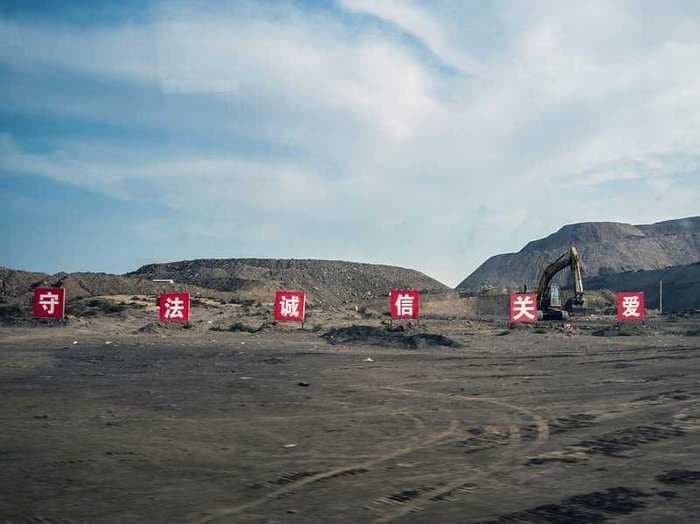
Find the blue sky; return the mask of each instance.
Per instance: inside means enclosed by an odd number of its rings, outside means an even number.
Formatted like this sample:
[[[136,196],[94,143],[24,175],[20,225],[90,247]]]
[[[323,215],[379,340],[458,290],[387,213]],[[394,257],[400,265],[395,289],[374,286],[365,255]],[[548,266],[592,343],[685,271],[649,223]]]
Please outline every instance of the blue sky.
[[[0,265],[49,272],[78,270],[124,272],[149,262],[207,257],[331,258],[415,267],[453,286],[494,253],[517,251],[527,242],[573,222],[607,220],[640,223],[700,214],[700,5],[696,2],[488,2],[395,0],[162,2],[109,2],[0,2],[0,233],[3,237]]]

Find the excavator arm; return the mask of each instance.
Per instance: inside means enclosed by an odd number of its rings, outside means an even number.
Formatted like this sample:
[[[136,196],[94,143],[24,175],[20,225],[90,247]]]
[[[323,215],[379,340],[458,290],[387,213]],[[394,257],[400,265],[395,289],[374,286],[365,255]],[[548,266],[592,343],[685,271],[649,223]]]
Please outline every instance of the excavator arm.
[[[582,305],[584,292],[581,271],[580,257],[577,248],[572,245],[568,251],[560,256],[553,262],[546,267],[540,277],[537,288],[538,300],[538,309],[543,312],[549,307],[550,285],[552,280],[559,272],[570,266],[574,283],[574,288],[575,294],[574,303],[578,305]]]

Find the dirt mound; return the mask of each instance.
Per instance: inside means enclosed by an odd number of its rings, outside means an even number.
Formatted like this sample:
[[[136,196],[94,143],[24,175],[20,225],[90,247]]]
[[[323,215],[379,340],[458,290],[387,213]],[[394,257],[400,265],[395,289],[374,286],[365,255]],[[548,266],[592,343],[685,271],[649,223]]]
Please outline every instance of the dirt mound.
[[[485,283],[499,288],[520,288],[525,284],[530,288],[536,285],[540,273],[544,267],[569,248],[572,244],[579,248],[585,277],[640,270],[649,270],[694,263],[700,261],[700,216],[646,225],[636,225],[608,222],[582,223],[567,225],[545,238],[530,242],[518,253],[501,254],[490,258],[460,284],[459,289],[476,291]],[[568,275],[558,275],[556,280],[560,285],[566,282]]]
[[[66,290],[69,307],[72,301],[90,297],[98,297],[118,295],[132,296],[137,295],[142,295],[154,296],[161,292],[182,289],[186,287],[194,297],[206,297],[226,301],[232,298],[232,293],[203,288],[193,285],[184,286],[180,283],[174,283],[154,282],[150,279],[138,276],[127,276],[104,273],[59,273],[52,275],[0,268],[0,299],[4,299],[8,303],[19,302],[24,306],[30,304],[32,290],[36,287],[43,286],[63,286]]]
[[[297,288],[305,290],[313,304],[336,306],[386,296],[393,287],[417,288],[426,291],[448,291],[448,287],[418,271],[390,266],[335,261],[313,260],[242,259],[202,259],[190,261],[148,265],[126,275],[118,275],[103,273],[60,273],[52,275],[0,268],[0,297],[28,300],[33,288],[41,285],[65,287],[69,301],[77,298],[116,295],[154,295],[162,291],[186,288],[195,296],[206,297],[227,301],[234,299],[261,302],[271,301],[275,290],[282,288]],[[153,280],[174,280],[173,284]]]
[[[389,329],[380,327],[357,325],[335,329],[320,336],[330,344],[356,344],[398,347],[415,349],[421,347],[439,346],[448,347],[458,347],[459,343],[449,338],[438,334],[422,333],[408,334],[402,329]]]
[[[253,292],[258,290],[267,297],[278,288],[299,288],[307,291],[311,300],[320,304],[338,305],[387,295],[393,287],[408,287],[426,290],[447,290],[446,286],[418,271],[392,266],[323,260],[241,259],[202,259],[144,266],[130,275],[152,279],[173,279],[178,282],[225,291],[242,291]]]

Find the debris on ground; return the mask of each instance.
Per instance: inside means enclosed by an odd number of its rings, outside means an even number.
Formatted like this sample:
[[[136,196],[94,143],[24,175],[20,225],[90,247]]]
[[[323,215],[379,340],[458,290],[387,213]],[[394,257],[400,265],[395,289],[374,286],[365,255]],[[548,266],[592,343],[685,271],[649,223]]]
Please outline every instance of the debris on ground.
[[[330,344],[361,344],[387,346],[400,347],[414,349],[421,347],[437,346],[448,347],[459,347],[459,343],[454,340],[442,335],[426,333],[407,334],[404,330],[389,329],[371,326],[355,325],[348,327],[334,329],[321,336]]]
[[[573,335],[574,329],[571,323],[564,323],[559,328],[561,332],[567,335]]]
[[[368,357],[364,359],[363,362],[374,362],[374,359],[370,358],[372,357]]]
[[[298,386],[303,387],[309,387],[311,383],[300,381],[297,383]]]
[[[265,322],[256,327],[251,326],[240,322],[235,322],[227,326],[215,326],[210,328],[210,330],[215,331],[219,331],[242,332],[249,333],[253,334],[258,333],[269,327],[271,323]]]
[[[593,336],[605,337],[622,336],[636,336],[649,334],[643,327],[636,325],[622,324],[620,325],[616,325],[608,326],[592,332]]]

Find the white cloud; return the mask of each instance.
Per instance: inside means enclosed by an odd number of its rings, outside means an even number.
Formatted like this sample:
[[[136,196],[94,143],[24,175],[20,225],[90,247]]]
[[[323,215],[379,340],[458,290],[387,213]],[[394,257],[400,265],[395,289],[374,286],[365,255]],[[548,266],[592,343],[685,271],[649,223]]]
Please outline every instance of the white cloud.
[[[386,0],[379,2],[368,0],[341,0],[341,5],[350,11],[370,14],[385,21],[395,25],[418,40],[428,49],[447,64],[465,73],[479,75],[481,69],[478,61],[455,48],[448,43],[448,38],[443,28],[432,17],[430,13],[412,2],[404,0]]]
[[[152,82],[157,78],[153,40],[148,28],[141,25],[124,25],[116,27],[89,28],[66,25],[58,25],[47,22],[23,23],[0,19],[0,61],[20,69],[63,68],[85,73],[117,77],[124,77],[133,81]]]
[[[699,173],[700,148],[700,21],[661,5],[614,2],[592,4],[519,2],[493,4],[488,22],[498,28],[488,50],[459,31],[462,22],[478,27],[480,11],[461,4],[343,0],[338,10],[305,12],[291,4],[194,7],[201,4],[179,3],[155,8],[146,22],[78,31],[64,24],[1,21],[0,61],[36,75],[51,68],[110,79],[128,89],[158,91],[147,103],[125,97],[109,107],[96,98],[45,91],[44,97],[4,96],[14,109],[105,121],[129,127],[145,126],[178,135],[177,143],[162,146],[102,144],[97,137],[54,139],[52,152],[31,153],[6,138],[2,147],[4,169],[43,174],[125,199],[143,198],[144,187],[172,207],[224,231],[226,222],[258,221],[266,240],[292,235],[310,255],[375,260],[417,267],[455,284],[487,257],[503,250],[516,250],[532,238],[578,220],[648,221],[698,213]],[[412,37],[456,72],[437,67],[387,24]],[[217,147],[177,149],[190,135],[200,140],[208,133]],[[342,231],[343,241],[317,241],[326,225]],[[274,153],[247,152],[241,142],[265,143]],[[356,15],[370,15],[384,23],[363,25]],[[620,200],[620,183],[635,200]],[[281,220],[275,213],[281,211],[303,220]]]

